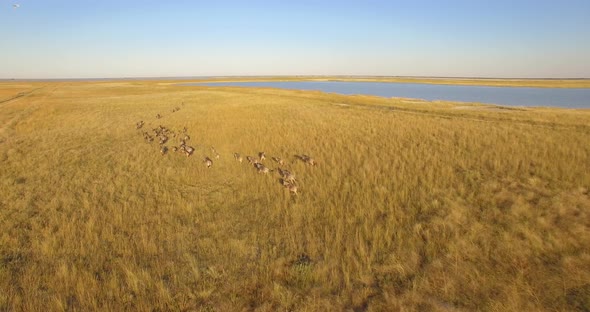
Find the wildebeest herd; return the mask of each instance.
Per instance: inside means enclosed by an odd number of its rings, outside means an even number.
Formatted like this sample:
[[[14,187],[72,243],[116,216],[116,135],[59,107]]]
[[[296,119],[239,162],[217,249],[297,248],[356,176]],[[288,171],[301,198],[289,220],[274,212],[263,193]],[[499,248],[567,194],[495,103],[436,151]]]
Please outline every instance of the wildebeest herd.
[[[148,143],[152,143],[154,140],[158,141],[160,154],[163,156],[168,154],[170,150],[167,144],[175,144],[172,142],[179,142],[171,147],[172,152],[184,154],[187,158],[191,156],[195,153],[195,147],[187,145],[191,138],[186,127],[177,130],[173,130],[164,126],[160,125],[148,131],[142,131],[143,138]],[[257,157],[249,156],[245,156],[246,161],[259,173],[266,175],[274,171],[278,172],[280,177],[278,181],[290,194],[298,196],[298,180],[293,172],[285,168],[287,162],[280,157],[274,155],[270,158],[277,166],[273,169],[269,168],[268,162],[265,162],[267,158],[265,152],[259,152]],[[210,150],[212,157],[205,155],[202,161],[208,169],[213,167],[213,159],[219,160],[222,157],[212,145]],[[308,155],[303,154],[299,155],[294,155],[295,159],[300,161],[310,166],[314,166],[318,163]],[[236,152],[232,155],[238,163],[243,163],[244,158],[240,153]],[[136,123],[136,130],[144,129],[145,121],[140,121]],[[172,112],[180,111],[180,107],[175,107]],[[156,119],[164,118],[161,114],[157,114]]]

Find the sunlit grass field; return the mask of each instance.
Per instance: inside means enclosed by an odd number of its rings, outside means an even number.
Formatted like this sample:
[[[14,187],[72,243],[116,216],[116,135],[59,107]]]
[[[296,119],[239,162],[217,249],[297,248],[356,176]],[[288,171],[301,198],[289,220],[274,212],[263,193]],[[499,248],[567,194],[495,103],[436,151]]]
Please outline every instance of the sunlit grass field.
[[[7,82],[0,84],[0,311],[62,310],[221,311],[588,311],[590,306],[590,110],[512,108],[269,89],[194,87],[179,87],[155,81],[120,81],[116,82]],[[189,157],[172,150],[161,156],[159,141],[145,142],[143,134],[161,125],[179,134],[185,126],[195,153]],[[273,170],[279,166],[269,158],[279,156],[297,179],[298,195],[291,194],[280,184],[277,170],[263,175],[247,162],[237,163],[232,153],[255,156],[262,151],[268,155],[264,163]],[[302,154],[311,155],[318,163],[313,167],[293,157]],[[180,138],[171,136],[165,145],[171,149]],[[203,157],[212,157],[213,167],[206,168]],[[211,145],[221,156],[217,160],[212,153]],[[146,125],[135,129],[141,119]]]

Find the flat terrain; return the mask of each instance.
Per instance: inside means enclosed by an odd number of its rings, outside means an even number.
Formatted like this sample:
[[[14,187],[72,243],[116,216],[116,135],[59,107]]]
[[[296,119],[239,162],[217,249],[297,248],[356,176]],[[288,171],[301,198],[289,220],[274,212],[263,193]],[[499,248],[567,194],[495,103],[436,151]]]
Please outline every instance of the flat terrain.
[[[358,82],[380,82],[403,83],[437,84],[450,85],[483,86],[510,87],[556,88],[590,88],[590,79],[521,79],[517,78],[513,79],[499,78],[448,78],[426,77],[404,77],[356,76],[299,76],[259,77],[247,76],[243,77],[235,76],[233,77],[212,77],[195,80],[187,79],[178,79],[179,82],[223,82],[246,81],[335,81]]]
[[[4,82],[0,88],[0,310],[34,310],[315,311],[475,311],[588,311],[590,307],[590,110],[527,109],[357,96],[349,96],[289,90],[174,86],[162,81],[116,81],[112,82]],[[294,195],[279,182],[278,165],[271,156],[284,158],[283,168],[295,174],[299,193]],[[240,164],[232,155],[255,156],[263,150],[268,158],[262,162],[274,172],[260,173],[245,160]],[[158,140],[146,142],[160,126],[169,130],[168,153],[161,155]],[[189,157],[174,151],[185,128],[195,152]],[[317,165],[308,165],[294,156],[306,154],[316,159]],[[205,167],[204,157],[213,159],[213,167]]]

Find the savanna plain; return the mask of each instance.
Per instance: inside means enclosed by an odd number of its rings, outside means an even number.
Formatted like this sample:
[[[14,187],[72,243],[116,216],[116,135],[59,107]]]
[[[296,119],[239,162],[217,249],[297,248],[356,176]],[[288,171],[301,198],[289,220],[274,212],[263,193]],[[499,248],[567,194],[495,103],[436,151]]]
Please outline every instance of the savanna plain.
[[[169,311],[590,311],[590,111],[541,108],[516,108],[359,96],[347,96],[305,91],[219,87],[185,87],[157,81],[47,82],[0,82],[0,311],[117,311],[122,310]],[[256,158],[263,150],[268,158],[261,162],[274,172],[262,173],[246,161],[238,162],[233,153]],[[289,170],[296,177],[297,195],[281,184],[278,168]],[[167,152],[163,154],[154,130],[168,128]],[[174,149],[184,135],[191,136],[185,143],[195,149],[190,157]],[[311,155],[317,164],[311,165],[294,156]],[[203,160],[206,156],[213,160],[210,169]],[[285,164],[271,160],[279,156]]]

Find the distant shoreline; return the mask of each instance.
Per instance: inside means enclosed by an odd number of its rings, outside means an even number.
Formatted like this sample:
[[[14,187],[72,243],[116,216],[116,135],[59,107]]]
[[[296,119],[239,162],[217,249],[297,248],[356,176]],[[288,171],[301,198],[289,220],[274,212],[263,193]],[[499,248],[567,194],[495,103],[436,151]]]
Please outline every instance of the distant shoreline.
[[[96,82],[123,81],[147,81],[167,83],[189,82],[193,81],[204,82],[240,82],[263,81],[336,81],[369,82],[410,83],[435,84],[458,85],[513,87],[554,88],[590,88],[590,78],[502,78],[480,77],[437,77],[415,76],[352,76],[348,75],[332,76],[319,76],[315,75],[305,76],[296,76],[206,76],[184,77],[134,77],[112,78],[67,78],[45,79],[0,79],[0,83],[13,82],[85,82],[92,81]]]

